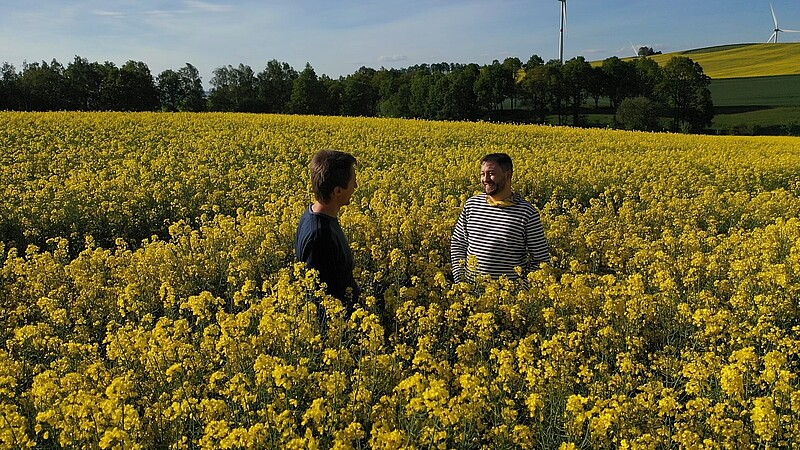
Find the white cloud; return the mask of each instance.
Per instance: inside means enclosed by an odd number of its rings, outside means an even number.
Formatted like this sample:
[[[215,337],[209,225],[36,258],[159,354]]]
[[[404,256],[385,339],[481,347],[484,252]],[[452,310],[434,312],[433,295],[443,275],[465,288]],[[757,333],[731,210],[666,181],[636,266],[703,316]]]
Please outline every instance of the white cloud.
[[[126,14],[122,12],[118,11],[99,10],[95,10],[90,13],[93,15],[102,17],[121,18],[125,18]]]
[[[233,6],[213,3],[195,0],[186,0],[185,3],[189,8],[210,12],[216,12],[218,13],[231,11],[234,9]]]
[[[392,62],[405,61],[409,58],[408,57],[404,55],[393,55],[389,56],[380,56],[377,61],[384,62]]]

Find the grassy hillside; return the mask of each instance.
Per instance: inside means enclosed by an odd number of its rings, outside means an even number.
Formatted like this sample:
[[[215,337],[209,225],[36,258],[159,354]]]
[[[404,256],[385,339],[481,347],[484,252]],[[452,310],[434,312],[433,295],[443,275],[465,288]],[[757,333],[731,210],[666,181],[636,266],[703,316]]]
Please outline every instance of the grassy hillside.
[[[778,76],[745,78],[713,79],[710,87],[715,107],[762,106],[800,106],[800,74],[790,76]]]
[[[715,117],[709,131],[722,134],[735,134],[800,135],[800,43],[781,43],[777,44],[736,44],[704,48],[652,56],[649,57],[663,66],[674,56],[687,56],[702,66],[705,73],[711,77],[710,89],[715,109]],[[604,98],[600,103],[600,108],[596,108],[590,99],[583,114],[591,126],[602,127],[613,126],[613,112]],[[603,61],[593,61],[592,65],[599,66]],[[669,120],[663,117],[665,126]],[[622,58],[629,61],[634,58]]]
[[[779,135],[800,136],[800,107],[776,107],[772,108],[756,109],[741,108],[737,111],[723,108],[723,113],[716,114],[711,129],[723,134],[756,135]]]
[[[690,58],[701,65],[707,75],[714,79],[743,78],[788,75],[800,75],[800,43],[780,43],[776,44],[739,44],[704,48],[652,56],[651,58],[662,65],[675,56],[685,56]]]
[[[710,87],[715,108],[715,117],[712,129],[722,133],[751,134],[798,134],[797,125],[800,121],[800,43],[780,43],[776,44],[736,44],[702,48],[653,56],[649,57],[663,66],[674,56],[685,56],[700,64],[706,74],[713,78]]]
[[[719,132],[732,132],[736,134],[749,134],[796,135],[800,134],[800,86],[800,75],[784,75],[780,76],[742,78],[712,79],[710,87],[715,107],[715,115],[713,128]]]

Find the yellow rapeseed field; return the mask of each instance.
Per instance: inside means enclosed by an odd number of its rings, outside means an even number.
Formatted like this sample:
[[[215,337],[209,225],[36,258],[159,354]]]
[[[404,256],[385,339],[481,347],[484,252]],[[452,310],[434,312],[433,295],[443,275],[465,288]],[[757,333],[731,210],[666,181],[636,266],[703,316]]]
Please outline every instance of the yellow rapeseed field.
[[[496,124],[272,115],[124,113],[3,113],[0,123],[0,448],[190,449],[351,448],[739,449],[798,448],[800,429],[800,138],[714,137]],[[539,208],[554,260],[522,281],[480,279],[454,285],[449,268],[449,238],[463,202],[478,190],[479,157],[502,150],[515,161],[514,188]],[[340,217],[356,257],[356,277],[363,289],[360,307],[349,317],[336,299],[324,296],[313,274],[293,262],[294,231],[311,198],[307,167],[311,155],[321,147],[350,151],[358,158],[359,189]],[[320,298],[330,317],[322,327],[312,299]]]

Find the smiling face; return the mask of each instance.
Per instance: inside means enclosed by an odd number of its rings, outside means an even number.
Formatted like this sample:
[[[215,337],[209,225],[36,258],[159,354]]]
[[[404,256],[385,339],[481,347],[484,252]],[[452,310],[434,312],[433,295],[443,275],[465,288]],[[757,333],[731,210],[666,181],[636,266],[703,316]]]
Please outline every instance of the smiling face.
[[[502,167],[494,162],[490,161],[485,161],[481,166],[481,182],[487,195],[497,199],[503,199],[507,197],[511,194],[511,184],[512,170],[504,171]]]

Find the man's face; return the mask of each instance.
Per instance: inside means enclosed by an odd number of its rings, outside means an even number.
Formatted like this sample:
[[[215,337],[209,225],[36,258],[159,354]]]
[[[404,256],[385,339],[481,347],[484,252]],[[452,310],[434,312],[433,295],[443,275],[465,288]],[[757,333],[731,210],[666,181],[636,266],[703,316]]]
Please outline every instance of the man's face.
[[[496,163],[487,161],[481,165],[481,182],[486,193],[491,196],[504,193],[510,187],[511,171],[506,172],[498,165]]]
[[[357,184],[355,168],[353,168],[351,173],[351,177],[346,188],[343,189],[340,194],[341,202],[342,205],[348,205],[351,203],[351,199],[354,192],[357,187]]]

